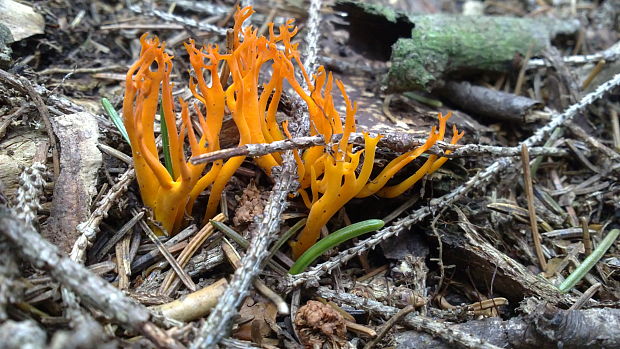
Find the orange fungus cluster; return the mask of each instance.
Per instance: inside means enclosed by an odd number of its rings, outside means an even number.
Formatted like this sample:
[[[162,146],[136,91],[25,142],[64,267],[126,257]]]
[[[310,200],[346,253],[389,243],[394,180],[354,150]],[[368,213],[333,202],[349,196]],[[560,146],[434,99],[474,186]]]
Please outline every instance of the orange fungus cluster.
[[[275,119],[285,86],[289,85],[307,106],[310,122],[309,134],[323,136],[327,145],[311,147],[295,155],[298,170],[299,194],[310,211],[307,225],[291,245],[295,259],[318,240],[321,229],[338,210],[354,197],[363,198],[374,194],[388,198],[400,195],[424,176],[437,170],[448,159],[430,155],[417,171],[399,184],[387,186],[388,181],[401,169],[424,153],[438,141],[443,140],[449,115],[439,115],[439,125],[431,130],[425,144],[397,157],[373,177],[375,152],[381,136],[364,133],[364,147],[356,151],[348,140],[350,134],[356,131],[355,120],[357,106],[349,100],[344,85],[321,67],[312,78],[304,71],[297,45],[291,42],[298,30],[290,20],[276,32],[272,23],[269,27],[269,37],[261,36],[252,26],[242,27],[242,23],[254,12],[248,7],[239,10],[235,15],[233,47],[228,53],[222,53],[216,45],[197,48],[193,41],[185,45],[193,72],[189,87],[197,102],[190,106],[180,98],[176,104],[181,108],[179,123],[171,85],[172,57],[165,52],[163,43],[146,35],[141,38],[142,48],[139,60],[128,70],[123,111],[124,122],[130,139],[137,177],[144,204],[153,210],[154,217],[166,232],[174,233],[182,227],[184,216],[192,214],[193,204],[201,192],[211,189],[204,218],[211,218],[216,214],[221,195],[228,181],[245,160],[243,156],[196,165],[189,163],[185,148],[188,144],[191,157],[220,150],[220,134],[225,114],[229,112],[239,132],[239,145],[262,143],[284,140],[288,133]],[[172,169],[170,173],[159,159],[153,125],[160,105],[167,129]],[[274,166],[282,164],[281,154],[273,153],[253,159],[269,176]],[[332,94],[335,84],[345,101],[345,113],[337,112]],[[219,70],[225,65],[230,72],[227,82],[220,81]],[[454,128],[451,143],[455,144],[463,135]],[[296,70],[300,72],[305,81],[297,81]],[[338,142],[332,142],[333,135],[343,135]],[[197,127],[192,121],[190,114],[196,115]]]

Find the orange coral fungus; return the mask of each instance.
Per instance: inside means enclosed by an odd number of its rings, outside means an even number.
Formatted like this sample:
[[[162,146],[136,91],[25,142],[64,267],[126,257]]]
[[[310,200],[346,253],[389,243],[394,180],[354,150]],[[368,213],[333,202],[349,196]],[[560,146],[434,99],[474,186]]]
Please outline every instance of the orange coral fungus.
[[[221,194],[230,178],[244,161],[246,157],[236,157],[225,161],[215,161],[206,174],[202,175],[205,165],[193,165],[187,162],[184,155],[183,146],[187,135],[192,157],[219,149],[219,137],[226,106],[229,110],[240,133],[239,145],[270,142],[284,138],[276,120],[276,114],[283,88],[284,80],[295,81],[294,69],[291,60],[299,61],[299,54],[291,41],[297,30],[290,21],[280,27],[277,36],[271,23],[269,38],[257,35],[258,30],[251,27],[242,28],[242,24],[253,12],[250,6],[235,13],[234,38],[234,49],[228,54],[219,54],[217,45],[197,49],[193,41],[185,45],[195,76],[188,82],[194,96],[207,111],[202,113],[201,107],[193,105],[201,128],[201,138],[197,140],[190,118],[187,103],[180,101],[182,122],[180,132],[176,126],[176,115],[171,90],[170,74],[172,67],[172,57],[164,52],[164,46],[155,38],[150,39],[145,35],[141,38],[142,50],[139,60],[132,66],[127,74],[124,108],[124,122],[129,134],[141,193],[145,205],[153,209],[155,218],[167,232],[175,231],[179,228],[185,212],[190,213],[195,200],[201,192],[210,187],[211,191],[204,219],[212,218],[217,210]],[[172,176],[160,162],[156,146],[153,125],[160,99],[168,131],[172,161]],[[281,162],[280,154],[268,154],[255,160],[269,175],[272,168]],[[225,91],[217,73],[220,62],[225,62],[230,70],[231,82]],[[259,93],[259,79],[263,65],[270,65],[272,75]],[[281,43],[285,47],[282,51],[276,46]]]
[[[336,82],[346,102],[345,122],[344,128],[339,114],[335,108],[332,99],[331,92],[333,81],[331,74],[326,76],[324,69],[320,68],[316,78],[315,86],[312,86],[314,97],[309,99],[310,122],[314,127],[313,134],[326,135],[328,142],[333,134],[342,134],[342,139],[336,144],[326,147],[312,147],[305,151],[302,158],[297,158],[300,187],[299,191],[310,211],[307,223],[297,240],[291,243],[294,258],[297,258],[318,240],[321,229],[338,210],[359,193],[367,182],[372,172],[375,150],[380,137],[374,137],[364,134],[365,144],[364,149],[353,153],[353,147],[348,141],[349,135],[356,130],[354,116],[358,106],[352,105],[341,82]],[[363,152],[364,158],[359,174],[356,173]],[[308,196],[306,188],[311,188],[312,200]]]
[[[380,196],[390,198],[396,197],[411,187],[425,175],[430,174],[438,169],[448,159],[444,157],[438,160],[436,155],[430,155],[426,162],[411,176],[396,186],[384,187],[389,179],[391,179],[398,171],[425,152],[437,142],[444,139],[446,124],[447,120],[452,116],[450,112],[444,117],[440,112],[438,116],[439,122],[439,130],[433,127],[425,144],[406,153],[392,160],[381,172],[376,178],[367,184],[357,197],[362,198],[376,193]],[[451,144],[455,144],[465,133],[458,134],[458,131],[454,127],[454,133]]]
[[[278,35],[274,34],[273,24],[270,24],[269,38],[257,34],[258,30],[250,26],[242,28],[241,24],[254,12],[249,6],[235,13],[234,38],[234,49],[230,54],[222,56],[229,68],[232,82],[225,91],[226,104],[238,129],[240,136],[239,145],[259,143],[266,143],[285,139],[276,121],[276,115],[283,89],[284,80],[295,81],[294,71],[291,59],[299,56],[295,45],[290,44],[291,39],[297,32],[291,21],[280,27]],[[211,190],[211,197],[215,196],[219,197],[229,179],[245,159],[245,157],[236,157],[227,161],[223,166]],[[268,154],[254,160],[267,174],[271,174],[271,169],[281,163],[281,158],[279,154]],[[259,80],[264,65],[269,65],[272,73],[259,94]],[[217,210],[216,201],[210,199],[207,209],[206,218],[212,217]],[[281,42],[285,48],[281,51],[277,46]],[[205,187],[197,189],[199,193]]]
[[[436,155],[430,155],[426,162],[411,176],[399,184],[385,188],[386,183],[400,170],[427,150],[439,140],[443,140],[447,121],[451,115],[443,116],[439,113],[439,132],[434,126],[425,144],[406,153],[391,161],[374,180],[369,181],[373,166],[375,151],[380,136],[373,138],[364,133],[364,161],[357,177],[356,172],[362,151],[351,153],[352,147],[348,142],[349,133],[354,131],[354,116],[356,107],[352,107],[341,83],[337,82],[347,105],[344,132],[339,144],[333,146],[326,152],[320,150],[314,154],[311,147],[304,154],[303,159],[297,158],[301,186],[300,193],[310,211],[308,222],[295,241],[291,243],[293,258],[297,258],[318,240],[321,229],[338,210],[354,197],[365,197],[375,193],[384,197],[395,197],[410,188],[426,174],[430,174],[439,168],[448,158],[443,157],[438,160]],[[334,107],[327,102],[323,102],[317,107],[325,111],[325,115],[332,115],[328,121],[333,132],[340,127],[340,119]],[[463,135],[454,128],[454,134],[451,143],[455,144]],[[306,191],[310,187],[313,199],[310,200]],[[327,83],[325,92],[329,93],[331,84]],[[318,75],[316,81],[323,81]],[[318,198],[319,192],[323,195]],[[326,98],[322,101],[331,100]]]
[[[358,107],[349,100],[344,85],[321,67],[311,79],[302,66],[297,46],[291,42],[297,31],[291,20],[280,26],[277,35],[273,25],[269,23],[269,37],[259,36],[257,30],[250,26],[243,28],[242,23],[254,12],[249,6],[235,13],[233,48],[228,54],[220,53],[217,46],[209,46],[198,49],[193,41],[185,45],[194,73],[189,82],[190,91],[198,102],[192,108],[200,127],[200,139],[195,134],[188,103],[179,100],[181,121],[178,129],[170,79],[173,58],[165,53],[163,45],[155,38],[141,37],[142,49],[139,60],[127,72],[125,101],[123,106],[124,120],[130,138],[137,176],[144,204],[153,209],[155,218],[167,232],[176,232],[180,227],[185,213],[191,213],[193,203],[202,191],[211,188],[204,219],[211,218],[216,214],[221,195],[227,183],[245,160],[244,156],[215,161],[209,165],[193,165],[187,161],[184,150],[186,138],[192,157],[220,149],[220,134],[223,118],[228,108],[239,132],[239,145],[274,142],[285,139],[286,126],[282,130],[275,119],[286,82],[307,106],[310,124],[309,134],[323,136],[326,145],[310,147],[300,154],[295,153],[300,185],[299,193],[310,211],[307,225],[291,245],[295,259],[317,241],[321,230],[336,212],[355,196],[360,198],[375,194],[385,197],[393,197],[401,194],[426,175],[435,172],[447,159],[431,155],[417,171],[400,183],[392,186],[385,186],[400,170],[424,153],[438,141],[443,140],[449,115],[439,117],[439,127],[433,127],[425,144],[395,158],[372,180],[375,152],[381,136],[364,135],[364,147],[356,150],[348,140],[351,133],[355,131],[355,115]],[[161,163],[155,141],[153,125],[160,100],[167,128],[172,164],[171,175]],[[254,161],[268,174],[283,161],[279,153],[260,156]],[[345,100],[345,115],[337,111],[332,94],[335,84]],[[225,84],[218,76],[218,68],[225,64],[231,74]],[[455,129],[451,143],[455,144],[463,135]],[[294,73],[297,68],[302,74],[306,91]],[[332,142],[333,135],[342,135],[338,142]]]
[[[189,141],[192,156],[219,149],[219,143],[214,140],[218,135],[224,113],[224,95],[213,94],[205,101],[208,109],[206,118],[199,113],[199,122],[203,130],[201,138],[197,139],[191,122],[187,103],[180,101],[182,122],[180,130],[177,130],[176,116],[170,79],[173,58],[164,52],[164,45],[159,42],[157,38],[149,38],[146,34],[141,37],[142,48],[139,60],[129,69],[126,78],[126,89],[123,107],[123,119],[130,139],[137,177],[144,204],[153,210],[155,219],[160,223],[165,232],[175,232],[180,226],[185,210],[185,206],[189,203],[190,193],[200,178],[205,165],[194,165],[186,161],[184,153],[184,144],[186,135]],[[172,164],[172,176],[160,162],[155,141],[154,122],[160,100],[164,119],[167,126]],[[219,168],[214,165],[204,178],[215,177]]]

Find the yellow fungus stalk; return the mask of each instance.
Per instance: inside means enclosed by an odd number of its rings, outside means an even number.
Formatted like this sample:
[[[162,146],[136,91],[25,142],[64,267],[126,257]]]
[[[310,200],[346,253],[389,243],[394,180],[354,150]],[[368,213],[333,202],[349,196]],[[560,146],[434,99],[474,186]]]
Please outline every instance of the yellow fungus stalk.
[[[191,192],[201,178],[205,164],[193,165],[187,161],[184,151],[184,142],[188,138],[192,157],[219,149],[219,132],[224,114],[224,103],[223,92],[218,96],[214,93],[202,101],[207,107],[206,119],[199,113],[199,122],[203,130],[201,138],[197,139],[189,114],[189,105],[183,101],[178,101],[181,108],[181,129],[177,129],[177,118],[172,93],[172,85],[170,78],[172,67],[172,57],[164,52],[164,45],[159,42],[157,38],[149,38],[146,34],[141,37],[142,49],[140,57],[127,73],[126,82],[126,90],[123,108],[123,116],[132,147],[132,153],[138,181],[144,204],[152,209],[155,220],[159,222],[163,231],[158,233],[175,233],[181,227],[186,206],[191,204]],[[154,123],[160,101],[167,128],[173,172],[173,177],[161,163],[155,142]],[[218,167],[213,165],[204,178],[215,177]]]

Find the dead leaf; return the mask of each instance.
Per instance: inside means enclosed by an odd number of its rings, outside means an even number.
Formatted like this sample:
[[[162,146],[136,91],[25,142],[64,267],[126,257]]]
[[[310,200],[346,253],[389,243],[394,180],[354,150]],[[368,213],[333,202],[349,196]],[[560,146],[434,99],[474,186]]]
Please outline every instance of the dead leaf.
[[[13,39],[5,42],[8,43],[12,43],[37,34],[44,34],[44,20],[42,16],[36,12],[30,7],[12,0],[0,0],[0,23],[8,28]]]
[[[272,332],[277,330],[276,325],[277,307],[272,303],[267,301],[265,302],[255,302],[251,297],[247,297],[239,313],[242,322],[234,333],[233,335],[236,339],[251,341],[259,343],[256,339],[257,336],[264,338],[268,337]]]

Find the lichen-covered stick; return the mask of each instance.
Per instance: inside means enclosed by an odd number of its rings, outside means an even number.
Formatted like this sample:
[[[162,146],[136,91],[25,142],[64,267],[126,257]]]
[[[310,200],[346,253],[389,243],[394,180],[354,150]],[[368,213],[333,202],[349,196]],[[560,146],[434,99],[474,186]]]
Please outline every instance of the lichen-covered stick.
[[[620,41],[604,50],[593,54],[586,55],[582,55],[568,56],[562,57],[562,61],[566,64],[584,64],[593,62],[595,63],[603,59],[607,62],[612,62],[620,59]],[[528,69],[545,67],[547,64],[544,59],[530,59],[527,64]]]
[[[275,141],[270,143],[250,144],[214,151],[190,158],[191,164],[208,163],[218,160],[228,159],[237,156],[257,157],[276,152],[294,149],[304,149],[319,145],[325,145],[325,139],[321,136],[307,136]],[[451,144],[439,140],[427,153],[449,158],[483,156],[503,157],[508,156],[520,156],[520,147],[507,147],[476,144]],[[406,152],[425,143],[425,139],[415,137],[408,134],[396,134],[386,133],[379,142],[379,146],[398,152]],[[531,156],[551,156],[562,157],[570,154],[567,150],[555,147],[531,147],[529,151]],[[352,133],[349,138],[350,142],[360,145],[364,144],[363,133]],[[341,140],[341,135],[334,135],[332,141],[337,142]],[[453,152],[447,155],[447,151]]]
[[[196,28],[204,31],[216,33],[220,35],[226,35],[226,29],[217,26],[212,24],[197,21],[193,19],[180,16],[176,15],[163,11],[158,10],[154,8],[147,10],[143,10],[140,6],[131,4],[127,7],[133,12],[139,14],[143,14],[158,17],[165,21],[177,22],[186,26]]]
[[[40,208],[40,197],[43,191],[43,186],[45,183],[43,176],[46,169],[45,164],[35,161],[32,165],[23,169],[19,180],[20,186],[18,187],[15,207],[14,207],[17,217],[29,224],[35,224],[37,212]]]
[[[11,245],[2,237],[0,237],[0,254],[2,257],[2,263],[0,263],[0,322],[3,323],[9,319],[9,316],[7,312],[7,304],[14,304],[22,302],[25,285],[20,279],[19,262],[15,254]]]
[[[438,198],[431,200],[430,205],[419,209],[389,226],[380,230],[367,239],[359,241],[352,247],[334,256],[327,261],[312,268],[307,271],[289,278],[290,282],[288,288],[297,287],[308,281],[317,281],[321,276],[346,262],[355,256],[376,246],[381,242],[408,229],[413,225],[433,213],[454,203],[473,188],[483,187],[502,170],[514,165],[516,158],[505,157],[497,160],[485,169],[451,192]],[[552,120],[545,126],[541,128],[533,135],[520,143],[530,147],[542,142],[554,129],[562,126],[579,112],[609,91],[620,84],[620,74],[617,74],[609,81],[601,85],[593,92],[585,96],[577,103],[566,109],[563,113],[554,115]]]
[[[280,173],[275,174],[275,185],[271,193],[263,214],[258,222],[249,248],[241,261],[241,265],[234,274],[227,289],[205,323],[201,328],[194,342],[189,347],[193,349],[206,348],[212,348],[229,332],[232,318],[237,312],[239,306],[247,294],[254,278],[260,273],[264,260],[269,254],[269,246],[276,239],[279,228],[281,214],[287,206],[287,195],[296,190],[297,182],[295,178],[296,166],[290,150],[283,155],[283,164],[280,168]]]
[[[170,3],[174,2],[175,5],[195,12],[200,12],[204,14],[211,15],[224,16],[230,13],[231,9],[227,6],[212,3],[208,2],[199,2],[191,0],[176,0],[174,1],[167,1]]]
[[[316,71],[318,66],[317,62],[318,50],[318,43],[320,36],[319,28],[321,21],[321,15],[320,11],[322,3],[322,0],[310,0],[310,6],[308,10],[308,31],[305,39],[306,43],[305,50],[306,57],[304,63],[305,70],[310,74],[314,74]]]
[[[84,263],[86,249],[93,243],[99,228],[100,222],[107,216],[108,212],[112,205],[125,191],[135,176],[135,172],[133,168],[129,168],[119,179],[118,181],[98,203],[97,208],[90,216],[88,220],[77,225],[77,229],[81,234],[76,240],[72,249],[70,256],[71,259],[79,263]]]

